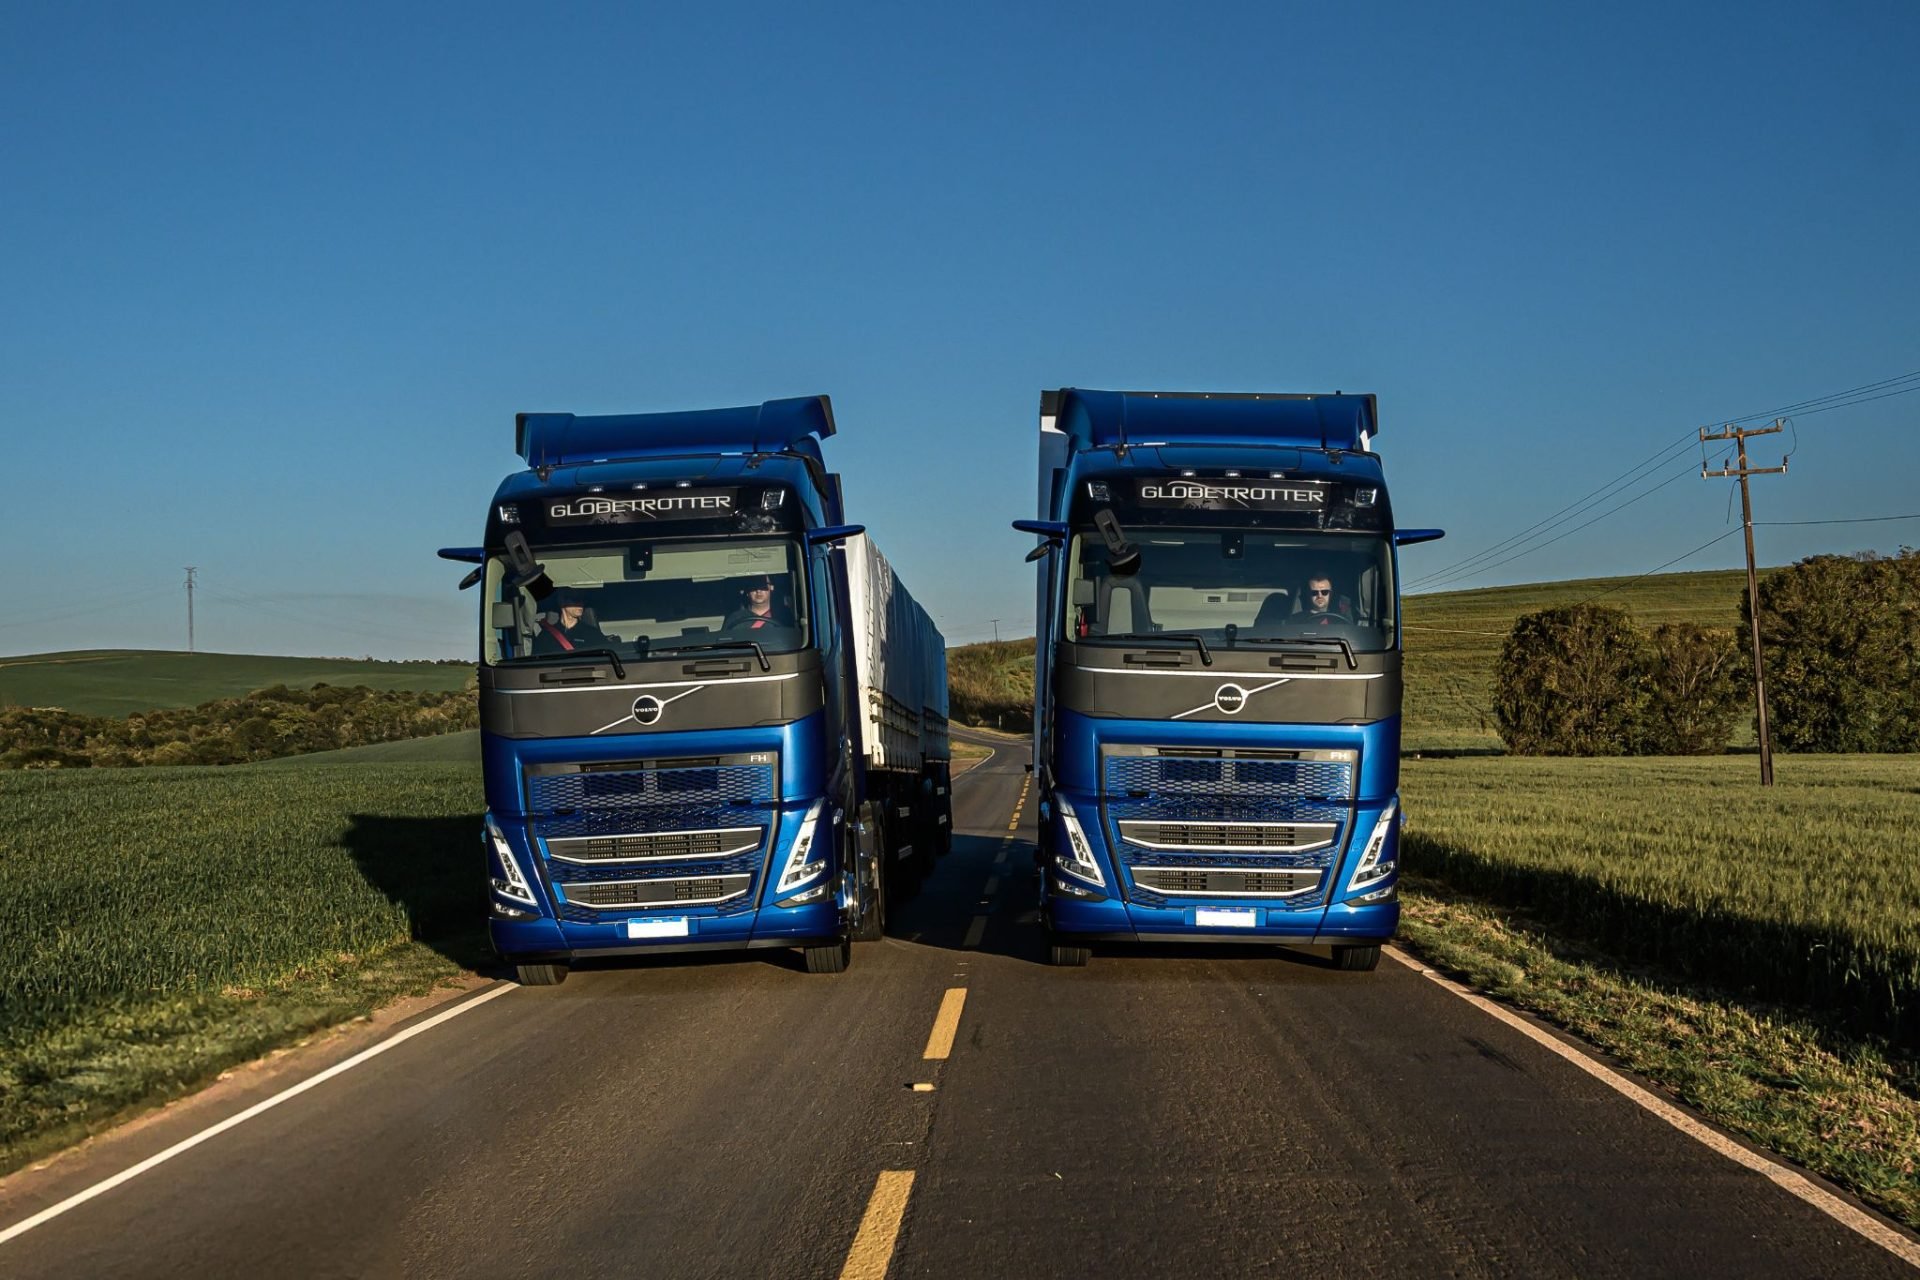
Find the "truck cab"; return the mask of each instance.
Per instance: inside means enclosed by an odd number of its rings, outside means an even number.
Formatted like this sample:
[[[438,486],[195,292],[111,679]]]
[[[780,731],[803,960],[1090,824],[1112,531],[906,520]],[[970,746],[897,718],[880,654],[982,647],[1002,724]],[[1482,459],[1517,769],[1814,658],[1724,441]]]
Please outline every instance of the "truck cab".
[[[518,415],[515,447],[528,466],[502,481],[488,509],[483,546],[443,549],[441,556],[476,565],[463,585],[480,588],[480,695],[491,942],[526,983],[560,982],[576,959],[676,950],[800,947],[811,971],[837,972],[848,964],[852,939],[878,935],[879,848],[863,834],[863,784],[843,541],[862,531],[843,522],[838,477],[826,470],[818,443],[836,431],[826,396],[720,410],[627,416]]]
[[[1370,969],[1398,925],[1398,780],[1402,667],[1396,544],[1441,536],[1437,530],[1397,531],[1381,461],[1369,448],[1377,428],[1373,396],[1128,393],[1065,389],[1042,396],[1039,519],[1015,527],[1040,534],[1034,751],[1041,803],[1042,914],[1054,963],[1083,964],[1098,941],[1234,941],[1330,946],[1340,967]]]

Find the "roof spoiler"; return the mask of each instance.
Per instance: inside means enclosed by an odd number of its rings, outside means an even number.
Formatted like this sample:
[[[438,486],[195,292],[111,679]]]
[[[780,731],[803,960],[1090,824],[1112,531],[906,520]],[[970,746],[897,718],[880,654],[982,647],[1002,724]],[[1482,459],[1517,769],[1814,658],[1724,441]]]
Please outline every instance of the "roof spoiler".
[[[532,467],[674,455],[726,453],[798,453],[822,462],[817,440],[832,436],[836,430],[829,396],[824,395],[764,401],[761,405],[667,413],[583,417],[561,413],[517,413],[515,451]]]
[[[1373,394],[1126,392],[1065,388],[1041,393],[1041,416],[1053,419],[1077,452],[1100,448],[1186,443],[1239,444],[1272,444],[1366,452],[1378,430],[1376,398]]]

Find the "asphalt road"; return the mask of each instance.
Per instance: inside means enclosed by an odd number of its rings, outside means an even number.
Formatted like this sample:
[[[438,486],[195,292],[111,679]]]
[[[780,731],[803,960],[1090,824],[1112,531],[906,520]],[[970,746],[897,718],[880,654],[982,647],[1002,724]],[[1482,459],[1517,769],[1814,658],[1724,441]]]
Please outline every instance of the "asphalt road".
[[[1760,1177],[1691,1141],[1537,1045],[1403,966],[1343,975],[1307,952],[1138,949],[1098,954],[1085,970],[1046,968],[1036,924],[1024,747],[1012,745],[956,783],[957,846],[879,944],[860,946],[846,975],[809,976],[788,956],[681,958],[580,969],[560,988],[510,990],[0,1246],[0,1277],[322,1276],[1159,1276],[1171,1274],[1375,1276],[1886,1276],[1912,1274],[1903,1263]],[[9,1185],[0,1202],[1,1229],[221,1118],[192,1106]],[[218,1105],[231,1113],[258,1099],[243,1090]],[[321,1054],[272,1087],[326,1065]]]

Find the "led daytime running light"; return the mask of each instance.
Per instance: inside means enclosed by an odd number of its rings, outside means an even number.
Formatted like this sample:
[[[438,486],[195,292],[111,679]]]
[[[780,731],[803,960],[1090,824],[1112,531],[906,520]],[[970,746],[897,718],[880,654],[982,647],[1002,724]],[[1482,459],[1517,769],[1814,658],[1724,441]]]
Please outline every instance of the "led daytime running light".
[[[1347,887],[1349,893],[1372,886],[1392,875],[1397,869],[1397,862],[1390,860],[1384,863],[1380,861],[1398,809],[1397,795],[1381,813],[1376,821],[1358,865]]]
[[[1062,871],[1095,885],[1104,887],[1105,881],[1098,863],[1093,856],[1088,842],[1073,806],[1063,797],[1056,797],[1056,803],[1068,840],[1068,853],[1056,856],[1056,863]]]
[[[536,907],[537,902],[512,850],[499,827],[490,814],[486,817],[485,828],[496,859],[504,875],[504,879],[495,878],[491,882],[493,890],[502,897]]]
[[[825,859],[809,861],[818,822],[824,807],[824,797],[813,804],[803,819],[775,890],[775,895],[781,897],[824,874],[827,868]]]

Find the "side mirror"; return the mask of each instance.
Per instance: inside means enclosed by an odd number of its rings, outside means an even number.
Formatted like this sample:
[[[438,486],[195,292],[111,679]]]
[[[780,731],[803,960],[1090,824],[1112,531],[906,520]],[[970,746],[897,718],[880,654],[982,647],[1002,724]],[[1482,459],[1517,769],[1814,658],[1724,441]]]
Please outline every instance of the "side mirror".
[[[1108,552],[1108,566],[1113,575],[1124,577],[1136,574],[1141,566],[1141,555],[1137,546],[1128,541],[1117,519],[1109,509],[1103,508],[1095,513],[1094,522],[1104,541]]]
[[[808,530],[804,533],[804,540],[809,547],[837,543],[865,532],[865,525],[850,524],[846,525],[825,526]]]
[[[1396,547],[1411,545],[1437,540],[1445,536],[1444,530],[1436,529],[1408,529],[1404,530],[1396,530],[1393,535],[1393,541]]]
[[[458,584],[458,589],[463,591],[472,587],[481,581],[484,576],[484,567],[476,567],[463,577]]]
[[[1011,523],[1014,530],[1036,534],[1046,540],[1026,554],[1025,561],[1029,563],[1039,560],[1057,548],[1065,539],[1068,533],[1068,526],[1065,522],[1032,520],[1018,520]]]

